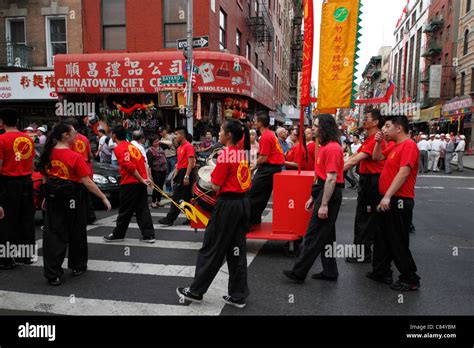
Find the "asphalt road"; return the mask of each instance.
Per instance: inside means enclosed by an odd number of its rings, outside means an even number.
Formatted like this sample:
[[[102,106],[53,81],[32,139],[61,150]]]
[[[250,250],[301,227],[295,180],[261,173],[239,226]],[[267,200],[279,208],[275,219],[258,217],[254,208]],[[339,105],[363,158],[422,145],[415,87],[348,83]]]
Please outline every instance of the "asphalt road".
[[[284,242],[248,241],[249,283],[251,294],[244,310],[224,305],[220,298],[227,293],[227,268],[225,263],[205,298],[204,304],[181,304],[175,292],[175,287],[189,285],[194,274],[194,264],[204,235],[179,224],[185,220],[181,217],[175,227],[156,230],[157,243],[147,246],[138,241],[140,233],[136,226],[131,225],[124,243],[106,244],[101,240],[102,236],[112,231],[117,212],[97,212],[99,221],[89,228],[89,271],[76,279],[65,269],[65,283],[59,287],[49,287],[42,275],[42,259],[32,266],[19,266],[11,271],[0,271],[0,315],[54,314],[155,315],[458,315],[474,315],[474,235],[472,228],[474,204],[474,172],[467,171],[446,178],[441,174],[421,176],[417,182],[417,192],[414,220],[416,231],[411,237],[411,247],[421,278],[421,290],[401,295],[384,285],[375,283],[365,278],[365,273],[370,270],[370,265],[349,264],[338,258],[340,278],[336,283],[307,279],[305,283],[296,285],[288,282],[280,271],[291,268],[294,260],[284,255]],[[337,242],[351,244],[357,192],[346,189],[337,225]],[[168,209],[153,209],[155,225]],[[37,245],[42,246],[39,213],[37,219]],[[313,267],[314,273],[322,270],[318,259]],[[269,204],[266,214],[270,217],[272,204]],[[398,275],[394,267],[394,276]]]

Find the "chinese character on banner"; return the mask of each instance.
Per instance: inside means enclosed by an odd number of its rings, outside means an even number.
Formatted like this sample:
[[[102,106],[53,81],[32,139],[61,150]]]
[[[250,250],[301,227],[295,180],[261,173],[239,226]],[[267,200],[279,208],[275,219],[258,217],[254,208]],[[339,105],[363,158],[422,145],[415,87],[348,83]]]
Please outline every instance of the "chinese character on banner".
[[[173,74],[183,75],[182,68],[182,61],[180,60],[173,60],[171,66],[172,67],[168,70]]]
[[[21,76],[21,78],[20,83],[23,88],[28,88],[30,85],[31,81],[28,76]]]
[[[54,89],[56,86],[55,79],[54,75],[50,75],[45,77],[45,84],[46,84],[48,88]]]
[[[75,62],[76,63],[72,63],[66,64],[66,75],[72,77],[74,77],[76,74],[78,78],[79,77],[80,77],[79,63]]]
[[[132,69],[128,70],[128,73],[130,76],[135,75],[139,76],[143,75],[143,69],[139,68],[140,62],[138,61],[132,61],[128,58],[125,58],[125,62],[124,65],[125,67],[129,67]]]
[[[148,67],[149,68],[153,68],[152,75],[161,75],[161,72],[158,66],[157,67],[153,61]],[[163,63],[161,62],[157,65],[163,65]]]
[[[97,63],[93,62],[92,63],[88,63],[89,71],[87,73],[89,77],[97,78],[96,77],[98,76],[99,72],[97,70]]]
[[[41,75],[34,74],[33,77],[33,85],[34,87],[38,87],[42,89],[44,89],[44,77]]]
[[[117,62],[110,63],[112,62],[108,62],[107,65],[106,70],[106,74],[110,77],[120,77],[121,75],[119,71],[121,64]]]

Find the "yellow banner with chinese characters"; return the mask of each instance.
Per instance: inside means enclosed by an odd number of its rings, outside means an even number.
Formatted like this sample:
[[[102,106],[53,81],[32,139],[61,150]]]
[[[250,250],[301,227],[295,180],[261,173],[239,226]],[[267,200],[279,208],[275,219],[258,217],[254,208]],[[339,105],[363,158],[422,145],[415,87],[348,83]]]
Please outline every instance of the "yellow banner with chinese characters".
[[[328,3],[323,3],[322,7],[319,72],[318,95],[318,109],[341,108],[349,108],[351,104],[351,98],[353,94],[353,80],[356,54],[359,11],[359,6],[360,0],[328,0]]]

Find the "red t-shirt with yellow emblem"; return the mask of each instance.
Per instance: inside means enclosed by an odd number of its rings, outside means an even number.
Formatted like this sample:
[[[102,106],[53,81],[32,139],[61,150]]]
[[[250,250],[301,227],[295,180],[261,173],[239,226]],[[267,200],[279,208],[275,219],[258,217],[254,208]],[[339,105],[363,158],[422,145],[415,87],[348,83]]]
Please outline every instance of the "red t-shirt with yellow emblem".
[[[32,170],[34,155],[34,144],[31,138],[25,133],[19,131],[17,132],[7,132],[1,135],[0,136],[0,158],[3,162],[3,166],[0,175],[9,176],[24,176],[32,174]]]
[[[270,164],[279,165],[283,165],[285,161],[284,153],[278,140],[274,133],[268,129],[263,132],[263,133],[259,140],[259,154],[263,156],[268,156],[267,162]]]
[[[415,198],[415,185],[418,171],[419,161],[419,151],[416,143],[412,139],[408,139],[398,144],[390,143],[388,146],[382,153],[386,159],[385,164],[379,179],[379,191],[383,196],[387,192],[395,177],[398,173],[401,167],[407,166],[411,168],[409,176],[401,187],[394,195],[398,197]]]
[[[93,170],[92,163],[89,162],[89,155],[91,151],[90,143],[87,137],[79,133],[78,133],[75,140],[73,144],[72,150],[77,153],[84,157],[84,159],[89,166],[91,171],[93,174]]]
[[[344,164],[343,151],[341,145],[337,142],[333,141],[319,147],[319,148],[315,164],[315,173],[321,180],[326,181],[327,177],[327,173],[336,173],[337,175],[336,183],[340,184],[344,184],[344,176],[343,172]]]
[[[374,134],[365,140],[360,148],[359,147],[358,153],[365,153],[369,155],[369,157],[361,161],[360,160],[359,170],[360,174],[380,174],[383,169],[385,161],[374,161],[372,158],[373,151],[376,143],[375,138],[375,134]],[[382,151],[386,148],[387,144],[386,144],[385,140],[382,140]]]
[[[222,187],[218,193],[218,194],[226,192],[243,193],[249,190],[251,185],[251,172],[247,161],[244,155],[239,155],[243,153],[237,146],[231,146],[223,149],[218,157],[216,166],[211,175],[211,182],[216,185]]]
[[[141,183],[132,175],[136,169],[142,178],[147,179],[148,177],[144,158],[139,149],[132,144],[126,141],[123,141],[113,149],[119,163],[119,169],[121,177],[120,184],[123,185],[128,184],[132,184]]]
[[[61,179],[68,180],[80,183],[82,178],[91,175],[90,169],[82,156],[75,152],[70,149],[60,149],[54,148],[52,151],[50,160],[51,166],[47,171],[48,176],[52,177],[56,177]]]

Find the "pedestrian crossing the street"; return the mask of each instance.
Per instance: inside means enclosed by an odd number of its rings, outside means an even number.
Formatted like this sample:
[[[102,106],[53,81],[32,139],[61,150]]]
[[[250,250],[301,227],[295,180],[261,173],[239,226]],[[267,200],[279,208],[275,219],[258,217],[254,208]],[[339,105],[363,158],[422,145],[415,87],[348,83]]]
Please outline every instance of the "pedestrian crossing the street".
[[[63,262],[64,282],[60,287],[50,287],[43,276],[42,239],[37,239],[39,254],[37,262],[29,266],[19,265],[13,270],[0,273],[0,313],[4,310],[27,312],[34,314],[45,313],[63,315],[219,315],[225,305],[221,297],[227,295],[228,276],[227,263],[223,264],[201,304],[184,302],[177,297],[175,290],[177,286],[189,286],[194,276],[196,259],[203,240],[204,230],[197,231],[183,224],[185,218],[179,217],[174,226],[164,228],[159,224],[155,224],[155,234],[156,242],[152,244],[140,241],[141,234],[135,219],[131,222],[124,242],[108,243],[103,240],[103,236],[113,231],[117,213],[97,221],[94,225],[88,225],[88,246],[89,252],[88,271],[79,277],[72,277],[71,271],[67,269],[68,259]],[[247,244],[247,262],[249,267],[265,241],[249,240]],[[152,210],[153,222],[166,215],[167,209]],[[271,219],[271,209],[265,209],[264,219]]]

